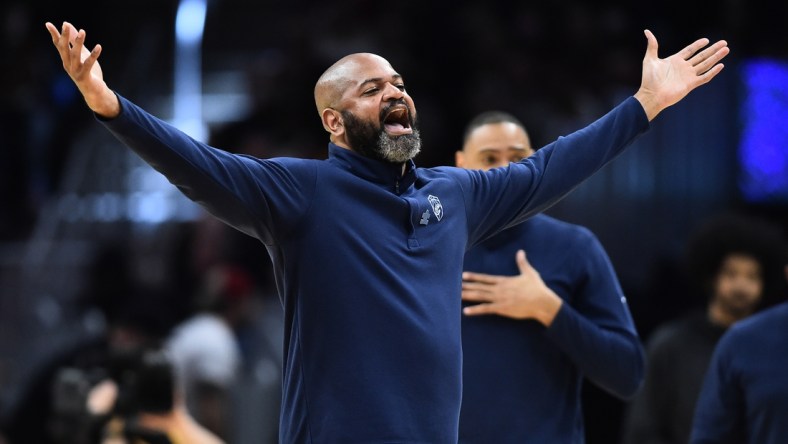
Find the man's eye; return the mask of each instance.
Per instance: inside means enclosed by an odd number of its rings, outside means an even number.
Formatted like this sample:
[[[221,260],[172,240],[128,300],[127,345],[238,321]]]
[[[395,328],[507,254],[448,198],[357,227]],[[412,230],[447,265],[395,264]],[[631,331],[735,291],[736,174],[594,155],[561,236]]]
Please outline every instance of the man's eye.
[[[495,157],[491,156],[487,156],[483,158],[483,163],[486,165],[492,165],[497,163],[497,159]]]
[[[405,85],[403,84],[398,84],[394,86],[396,87],[401,91],[405,91]]]
[[[378,88],[376,87],[372,88],[371,88],[365,91],[364,92],[365,95],[370,95],[376,93],[378,90]]]

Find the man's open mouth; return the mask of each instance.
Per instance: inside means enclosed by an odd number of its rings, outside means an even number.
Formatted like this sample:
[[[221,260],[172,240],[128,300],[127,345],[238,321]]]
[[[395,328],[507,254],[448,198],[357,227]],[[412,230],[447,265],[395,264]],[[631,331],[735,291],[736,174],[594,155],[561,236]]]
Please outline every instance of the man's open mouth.
[[[413,131],[411,127],[410,120],[409,111],[407,107],[403,105],[399,105],[391,108],[385,116],[383,120],[383,125],[385,130],[389,135],[396,136],[410,134],[412,134]]]

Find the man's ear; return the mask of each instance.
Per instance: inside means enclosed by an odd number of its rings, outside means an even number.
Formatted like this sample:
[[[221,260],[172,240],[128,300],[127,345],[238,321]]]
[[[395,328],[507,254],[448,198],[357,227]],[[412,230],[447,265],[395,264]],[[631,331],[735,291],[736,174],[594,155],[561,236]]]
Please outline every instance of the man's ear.
[[[341,137],[345,132],[344,124],[341,113],[331,108],[325,108],[321,114],[321,118],[324,129],[331,134],[332,138]]]
[[[457,167],[464,168],[465,164],[465,155],[464,151],[459,150],[455,152],[455,164]]]

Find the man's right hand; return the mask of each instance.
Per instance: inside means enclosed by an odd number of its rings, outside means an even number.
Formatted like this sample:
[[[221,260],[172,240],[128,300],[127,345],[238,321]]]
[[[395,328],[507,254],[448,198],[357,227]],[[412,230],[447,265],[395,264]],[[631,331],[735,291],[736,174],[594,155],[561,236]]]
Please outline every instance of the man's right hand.
[[[463,272],[462,293],[462,300],[479,304],[467,306],[462,310],[465,315],[471,316],[492,314],[517,319],[533,319],[541,323],[546,327],[550,326],[557,315],[563,304],[563,300],[552,290],[546,285],[539,274],[527,260],[523,250],[519,250],[516,255],[516,261],[521,275],[513,276],[500,276],[469,272]]]
[[[102,70],[97,60],[101,52],[101,45],[96,45],[91,52],[84,46],[86,35],[84,30],[78,30],[71,24],[64,21],[61,32],[51,23],[47,21],[46,26],[59,53],[65,70],[73,81],[83,96],[88,106],[97,114],[105,118],[115,118],[120,112],[120,105],[116,95],[104,82]]]

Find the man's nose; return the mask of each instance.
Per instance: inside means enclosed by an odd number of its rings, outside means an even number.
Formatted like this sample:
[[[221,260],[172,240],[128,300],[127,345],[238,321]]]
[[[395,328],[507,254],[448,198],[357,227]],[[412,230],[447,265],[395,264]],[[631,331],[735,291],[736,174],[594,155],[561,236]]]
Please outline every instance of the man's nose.
[[[384,87],[384,92],[383,99],[388,101],[401,99],[404,95],[404,92],[399,88],[390,83],[386,83]]]

